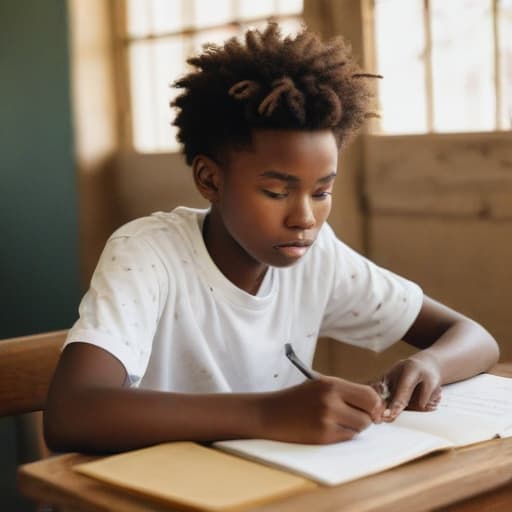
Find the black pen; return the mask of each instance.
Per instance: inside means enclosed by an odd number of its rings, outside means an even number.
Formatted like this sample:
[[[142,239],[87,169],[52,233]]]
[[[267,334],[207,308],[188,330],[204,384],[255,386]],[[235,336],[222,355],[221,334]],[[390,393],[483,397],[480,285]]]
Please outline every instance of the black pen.
[[[295,353],[291,344],[286,342],[285,347],[285,352],[287,357],[298,370],[309,379],[315,379],[319,374],[306,366],[298,357]],[[384,402],[389,398],[390,394],[386,378],[383,378],[374,384],[372,386],[379,395]]]
[[[304,375],[309,379],[316,379],[316,372],[305,365],[298,357],[295,353],[291,344],[286,342],[285,347],[285,352],[286,356],[297,369]]]

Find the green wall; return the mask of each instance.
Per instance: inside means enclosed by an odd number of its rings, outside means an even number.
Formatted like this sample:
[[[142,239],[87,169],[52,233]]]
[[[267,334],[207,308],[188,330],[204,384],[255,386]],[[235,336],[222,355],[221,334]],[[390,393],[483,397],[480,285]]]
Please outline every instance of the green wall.
[[[67,12],[65,0],[0,0],[0,339],[15,336],[69,327],[75,318],[80,294],[78,264],[78,211],[71,117]],[[14,422],[11,418],[0,421],[0,510],[23,510],[22,505],[13,488],[16,459],[13,448]]]

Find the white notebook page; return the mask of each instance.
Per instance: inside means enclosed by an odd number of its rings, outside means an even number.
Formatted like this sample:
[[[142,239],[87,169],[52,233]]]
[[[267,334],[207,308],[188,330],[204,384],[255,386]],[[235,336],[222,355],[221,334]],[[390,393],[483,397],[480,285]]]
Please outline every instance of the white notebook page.
[[[413,431],[390,424],[380,424],[371,426],[348,442],[344,442],[327,445],[309,445],[254,439],[215,442],[215,446],[233,453],[242,454],[251,458],[283,467],[327,485],[335,485],[378,472],[434,451],[453,446],[449,441],[427,434]]]

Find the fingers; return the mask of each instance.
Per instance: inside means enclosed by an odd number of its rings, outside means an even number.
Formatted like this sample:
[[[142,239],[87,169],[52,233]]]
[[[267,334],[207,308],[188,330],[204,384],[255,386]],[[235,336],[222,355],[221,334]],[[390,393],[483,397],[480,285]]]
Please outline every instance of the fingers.
[[[420,354],[418,357],[412,357],[398,362],[390,371],[387,376],[389,382],[393,392],[388,408],[383,414],[384,421],[392,421],[406,408],[422,411],[434,410],[437,406],[439,402],[441,394],[439,369],[435,359]]]
[[[340,391],[343,401],[351,406],[364,412],[374,421],[380,421],[385,404],[377,392],[372,386],[343,381],[344,385]]]
[[[373,422],[380,419],[384,405],[377,393],[371,387],[346,381],[338,378],[323,377],[310,384],[323,389],[321,393],[323,397],[324,405],[321,415],[323,419],[321,429],[326,437],[321,442],[331,442],[347,440],[364,430]]]
[[[435,386],[432,382],[426,381],[422,381],[419,378],[415,379],[404,379],[399,382],[396,393],[389,406],[383,413],[383,419],[386,421],[392,421],[406,408],[419,411],[431,411],[436,410],[441,398],[441,386]]]
[[[267,394],[262,402],[262,418],[269,426],[266,431],[272,432],[270,438],[286,441],[323,444],[348,440],[364,430],[375,421],[380,421],[384,407],[384,403],[375,390],[368,386],[347,381],[334,377],[320,376],[294,387]]]
[[[345,441],[351,439],[358,434],[370,426],[372,422],[372,418],[366,413],[349,405],[339,399],[337,406],[331,410],[330,418],[324,425],[323,431],[326,437],[321,441],[326,443]]]
[[[413,393],[418,383],[418,375],[413,372],[408,372],[405,368],[400,375],[397,382],[393,387],[393,394],[386,409],[383,414],[384,421],[392,421],[406,408],[410,401]]]
[[[359,409],[355,408],[344,402],[340,402],[340,408],[336,411],[337,419],[337,424],[342,427],[348,428],[356,433],[363,431],[372,423],[372,418],[369,414],[364,412]]]
[[[439,387],[435,388],[431,395],[429,399],[426,403],[424,409],[426,411],[431,411],[436,410],[439,403],[441,399],[441,388],[438,386]]]

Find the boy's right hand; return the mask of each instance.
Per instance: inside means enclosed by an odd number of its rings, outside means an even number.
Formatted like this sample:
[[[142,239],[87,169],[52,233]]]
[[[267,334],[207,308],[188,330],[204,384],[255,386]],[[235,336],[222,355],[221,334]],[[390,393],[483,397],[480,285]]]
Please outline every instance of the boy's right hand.
[[[383,401],[372,387],[347,381],[336,377],[322,376],[316,379],[306,381],[299,385],[272,393],[264,394],[262,406],[262,428],[266,438],[283,441],[317,444],[326,444],[350,439],[374,422],[380,422],[385,405]]]

